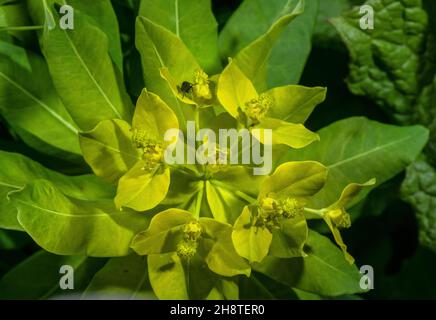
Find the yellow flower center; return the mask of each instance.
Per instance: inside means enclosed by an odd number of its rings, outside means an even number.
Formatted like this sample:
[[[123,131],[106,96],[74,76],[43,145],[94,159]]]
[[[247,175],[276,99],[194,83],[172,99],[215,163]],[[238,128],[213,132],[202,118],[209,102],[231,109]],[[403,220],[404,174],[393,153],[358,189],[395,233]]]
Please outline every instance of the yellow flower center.
[[[159,164],[163,162],[164,149],[161,143],[150,137],[150,136],[145,130],[139,129],[134,129],[133,135],[132,139],[136,147],[142,151],[142,158],[145,163],[143,170],[152,170]]]
[[[294,198],[287,198],[283,200],[277,200],[269,197],[262,199],[259,205],[259,214],[257,224],[261,226],[264,226],[270,229],[274,227],[279,227],[281,219],[290,219],[294,218],[298,215],[304,214],[303,213],[304,208],[298,200]]]
[[[209,82],[209,78],[207,74],[202,70],[200,69],[195,72],[194,78],[193,91],[195,96],[203,99],[208,100],[212,99],[212,93],[210,89]]]
[[[208,169],[210,172],[215,173],[227,170],[229,167],[230,169],[229,160],[229,154],[228,150],[223,150],[215,146],[215,163],[208,163]]]
[[[297,199],[293,198],[288,198],[282,201],[281,200],[280,206],[283,211],[283,214],[285,218],[294,218],[299,215],[303,214],[304,207],[301,204]]]
[[[253,99],[245,103],[245,109],[244,111],[248,118],[250,118],[253,122],[257,123],[264,119],[269,110],[272,106],[273,102],[272,98],[269,95],[265,94],[261,94],[257,99]]]
[[[177,250],[176,248],[177,255],[181,258],[185,259],[189,259],[196,255],[198,244],[194,241],[183,241],[177,245]]]
[[[198,241],[202,233],[202,229],[200,224],[196,221],[192,221],[186,224],[185,224],[183,232],[184,232],[184,236],[186,240],[193,241],[195,242]]]
[[[351,225],[351,219],[349,214],[343,209],[337,209],[329,211],[327,213],[334,224],[336,226],[339,228],[349,228]]]

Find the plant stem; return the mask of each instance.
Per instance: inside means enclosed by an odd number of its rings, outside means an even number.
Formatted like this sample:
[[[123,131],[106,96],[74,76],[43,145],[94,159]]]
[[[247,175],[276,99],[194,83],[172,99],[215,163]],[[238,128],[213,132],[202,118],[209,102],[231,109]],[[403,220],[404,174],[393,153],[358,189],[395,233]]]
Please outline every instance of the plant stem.
[[[304,208],[305,214],[306,219],[322,219],[324,215],[324,209],[319,209]]]
[[[203,186],[200,189],[197,194],[196,204],[195,211],[195,217],[198,219],[200,216],[201,206],[203,198],[205,185],[205,182],[203,182]]]
[[[169,167],[175,171],[176,171],[183,174],[187,175],[191,177],[194,177],[201,178],[201,177],[198,173],[183,166],[179,165],[175,165],[165,164]]]
[[[226,189],[226,190],[231,192],[240,198],[248,203],[254,203],[258,200],[257,199],[239,190],[235,187],[229,185],[221,181],[215,180],[211,180],[210,182],[214,185],[221,188]]]
[[[25,31],[40,30],[44,28],[44,26],[13,26],[9,27],[0,27],[0,32],[3,31]]]

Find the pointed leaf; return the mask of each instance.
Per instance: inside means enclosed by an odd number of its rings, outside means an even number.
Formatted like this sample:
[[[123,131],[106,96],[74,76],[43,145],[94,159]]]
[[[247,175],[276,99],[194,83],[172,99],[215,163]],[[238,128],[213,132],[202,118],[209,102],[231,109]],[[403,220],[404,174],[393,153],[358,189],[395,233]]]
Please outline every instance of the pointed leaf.
[[[133,209],[137,211],[145,211],[153,208],[159,204],[166,196],[170,183],[170,170],[160,165],[152,170],[144,169],[145,165],[144,161],[141,160],[136,163],[125,175],[120,178],[115,199],[115,204],[117,208],[121,208],[125,207]]]
[[[100,121],[116,118],[130,121],[132,106],[126,95],[123,85],[119,83],[115,69],[108,53],[108,40],[106,34],[86,21],[85,17],[81,16],[79,12],[75,12],[74,19],[75,25],[73,30],[64,30],[59,27],[52,28],[45,26],[42,42],[43,52],[46,58],[54,84],[66,107],[72,117],[82,130],[92,130]],[[57,19],[57,14],[51,9],[47,7],[47,14]]]
[[[179,127],[177,118],[173,111],[172,111],[160,97],[144,89],[138,99],[133,119],[132,127],[135,129],[140,129],[144,130],[151,135],[155,137],[156,140],[163,140],[164,137],[167,130],[172,129],[178,129]]]
[[[322,189],[327,178],[327,169],[321,163],[313,161],[306,161],[304,162],[288,162],[279,166],[271,176],[267,177],[261,186],[261,189],[259,195],[259,199],[267,197],[269,193],[274,193],[279,198],[284,198],[288,197],[293,198],[306,199],[314,195]]]
[[[325,296],[336,296],[364,292],[359,286],[361,275],[355,265],[351,265],[344,259],[341,251],[327,238],[311,230],[309,233],[307,252],[308,256],[303,258],[280,259],[272,257],[266,258],[261,264],[257,265],[255,269],[273,279],[288,286]]]
[[[303,249],[308,237],[308,228],[305,217],[298,216],[290,219],[283,219],[280,224],[280,228],[275,229],[272,231],[273,236],[269,252],[269,255],[279,258],[284,258],[305,257],[306,255]]]
[[[65,196],[52,184],[45,180],[37,180],[27,185],[22,191],[10,193],[9,197],[14,205],[18,208],[18,221],[24,229],[35,241],[39,245],[46,250],[57,254],[68,255],[84,254],[97,257],[123,256],[129,254],[129,246],[133,236],[147,225],[147,218],[130,211],[119,211],[114,206],[112,200],[89,201],[76,199]]]
[[[178,1],[180,0],[142,0],[139,11],[139,16],[142,16],[169,30],[183,41],[195,57],[205,71],[212,74],[218,72],[220,68],[220,62],[218,54],[217,23],[211,9],[211,0],[204,1],[190,0]]]
[[[8,170],[0,170],[0,227],[15,230],[22,230],[21,226],[18,222],[16,217],[18,212],[16,208],[8,201],[7,196],[9,192],[20,190],[28,183],[36,179],[45,179],[50,181],[64,193],[75,198],[92,200],[113,198],[115,191],[111,185],[106,184],[94,175],[88,175],[69,177],[45,168],[39,164],[19,154],[17,154],[0,151],[0,166]]]
[[[66,152],[77,154],[81,153],[78,143],[78,130],[76,125],[62,103],[54,88],[44,60],[39,56],[7,43],[1,42],[0,47],[0,112],[11,125],[11,126],[25,131],[46,143]]]
[[[282,12],[279,12],[278,17],[273,23],[266,33],[262,35],[244,48],[236,55],[235,60],[241,69],[253,82],[256,88],[260,91],[265,91],[267,84],[267,62],[274,44],[289,23],[304,12],[304,0],[299,0],[294,9],[287,5],[284,7]]]
[[[64,256],[56,255],[43,251],[38,251],[4,275],[0,282],[0,299],[11,299],[30,300],[54,298],[68,299],[75,298],[84,289],[95,273],[101,268],[105,261],[105,259],[90,258],[85,256]],[[64,264],[73,267],[74,273],[74,289],[65,291],[60,288],[60,269]]]
[[[376,177],[378,185],[391,178],[406,168],[417,156],[421,151],[428,139],[428,131],[420,126],[400,127],[378,123],[362,117],[353,117],[345,120],[341,120],[319,131],[321,141],[297,152],[291,150],[278,160],[278,164],[288,160],[314,160],[323,163],[330,172],[325,186],[313,199],[314,206],[322,209],[337,200],[344,187],[353,181],[363,182]],[[355,204],[367,194],[372,188],[366,188],[350,205]]]
[[[239,113],[238,109],[243,107],[248,101],[258,98],[258,94],[251,81],[241,70],[235,61],[231,60],[220,76],[218,82],[218,88],[217,95],[220,102],[227,112],[231,114],[234,118],[238,118]]]
[[[194,74],[200,67],[195,59],[180,38],[164,28],[143,17],[138,17],[136,23],[136,46],[141,55],[141,59],[145,82],[148,89],[161,97],[173,110],[176,114],[182,127],[186,123],[185,119],[189,114],[189,107],[181,103],[174,94],[166,80],[162,78],[160,72],[161,68],[167,68],[170,74],[174,77],[176,82],[180,84],[184,81],[188,81],[192,82]]]
[[[88,300],[140,300],[155,300],[148,277],[146,258],[132,254],[125,257],[112,258],[94,276],[81,297],[81,299]]]
[[[327,89],[322,87],[308,87],[293,85],[288,86],[278,87],[270,90],[265,93],[273,99],[273,105],[268,114],[269,117],[280,119],[292,123],[304,123],[308,118],[316,106],[325,100]]]
[[[266,228],[253,226],[251,222],[251,213],[249,208],[245,207],[242,213],[235,223],[232,235],[232,240],[237,253],[251,262],[260,262],[267,256],[272,239],[272,233]]]
[[[176,251],[177,242],[183,238],[183,231],[182,227],[187,223],[194,220],[194,218],[189,212],[178,209],[170,209],[159,213],[153,217],[147,230],[136,235],[132,242],[131,247],[137,253],[140,255],[158,254],[172,252]]]
[[[131,129],[129,124],[122,120],[107,120],[100,122],[92,131],[81,133],[79,137],[84,159],[91,167],[96,175],[102,177],[111,182],[117,182],[119,178],[127,172],[141,158],[137,150],[133,145]]]

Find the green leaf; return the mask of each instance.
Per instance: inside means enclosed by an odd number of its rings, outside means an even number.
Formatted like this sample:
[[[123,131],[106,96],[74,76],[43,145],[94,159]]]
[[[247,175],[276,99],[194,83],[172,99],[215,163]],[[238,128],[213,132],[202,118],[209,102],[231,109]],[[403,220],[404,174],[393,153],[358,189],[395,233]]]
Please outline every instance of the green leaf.
[[[435,187],[436,183],[436,169],[428,163],[425,158],[423,158],[418,160],[408,167],[406,173],[406,178],[403,183],[401,189],[402,198],[412,205],[417,217],[419,226],[419,239],[421,244],[436,252],[436,207],[435,203],[436,193]]]
[[[243,72],[238,64],[233,60],[229,60],[229,63],[219,77],[218,84],[217,96],[220,102],[227,112],[231,114],[236,120],[239,116],[239,109],[249,101],[258,98],[258,94],[250,78]]]
[[[260,91],[264,91],[267,87],[267,62],[274,44],[277,40],[288,24],[298,16],[304,12],[304,0],[299,0],[295,7],[293,9],[288,2],[275,17],[271,26],[267,31],[237,53],[235,60],[242,70],[253,82],[256,88]]]
[[[34,239],[36,243],[49,252],[66,255],[73,255],[84,254],[97,257],[123,256],[129,254],[129,247],[132,237],[147,226],[147,218],[130,211],[119,211],[114,206],[112,200],[101,200],[97,201],[81,200],[66,196],[51,183],[45,180],[36,180],[30,183],[21,191],[14,192],[9,194],[12,204],[18,208],[18,221],[26,232]]]
[[[351,265],[345,260],[341,251],[333,245],[329,239],[313,231],[310,231],[306,251],[308,256],[304,258],[280,259],[272,257],[268,257],[260,264],[255,267],[255,269],[271,278],[288,286],[325,296],[335,296],[363,292],[359,285],[361,275],[355,265]]]
[[[169,253],[165,254],[148,255],[149,278],[154,292],[159,299],[164,300],[213,299],[237,299],[238,291],[235,284],[216,275],[210,271],[202,260],[198,256],[189,262],[183,261],[174,253]]]
[[[173,253],[160,254],[156,254],[148,256],[148,269],[150,282],[154,292],[159,299],[164,300],[188,300],[189,298],[187,286],[185,278],[184,269],[181,261],[177,254]]]
[[[338,200],[327,208],[327,210],[333,210],[345,208],[349,207],[349,204],[353,202],[353,201],[365,187],[369,187],[375,185],[376,181],[375,179],[372,179],[362,184],[356,183],[351,183],[345,187],[341,194],[341,195]]]
[[[92,130],[87,132],[81,133],[79,137],[84,159],[91,167],[96,175],[102,177],[111,182],[117,182],[119,178],[123,175],[141,159],[140,155],[134,145],[132,139],[131,128],[129,124],[122,120],[113,119],[115,120],[105,120],[101,122]]]
[[[53,86],[46,64],[41,57],[11,44],[0,42],[0,112],[13,127],[27,132],[48,144],[69,153],[81,154],[78,142],[78,129],[63,105]]]
[[[164,200],[159,204],[163,205],[173,207],[183,208],[183,205],[191,200],[199,190],[203,188],[203,182],[198,180],[195,176],[191,176],[176,170],[172,170],[170,178],[170,184],[168,192]]]
[[[174,94],[166,80],[161,77],[160,70],[165,67],[173,77],[178,84],[184,81],[192,81],[194,74],[200,67],[192,54],[186,47],[180,38],[166,29],[143,17],[138,17],[136,23],[136,46],[141,55],[141,59],[145,83],[148,89],[161,97],[173,110],[176,114],[182,127],[186,125],[185,119],[189,114],[190,108],[180,102]]]
[[[26,234],[22,232],[6,230],[1,230],[0,228],[0,250],[11,250],[24,249],[22,248],[28,245],[32,242],[30,237]]]
[[[210,74],[217,73],[221,67],[218,53],[217,24],[211,9],[211,1],[183,0],[185,1],[173,0],[142,0],[138,15],[144,17],[157,24],[166,28],[182,40],[190,50],[204,70]]]
[[[66,176],[45,168],[39,164],[19,154],[17,154],[0,151],[0,166],[8,170],[0,170],[0,227],[3,228],[17,230],[23,230],[16,217],[17,211],[15,207],[8,201],[7,196],[9,192],[20,190],[28,183],[36,179],[45,179],[50,181],[66,195],[80,199],[88,200],[107,199],[112,199],[115,192],[114,188],[110,185],[104,183],[98,178],[92,175],[87,175],[72,177]]]
[[[283,219],[280,224],[280,228],[273,229],[273,236],[268,255],[279,258],[284,258],[305,257],[306,255],[303,249],[308,237],[308,228],[306,220],[303,216],[299,216],[289,219]]]
[[[269,87],[273,87],[298,82],[311,49],[311,38],[317,16],[318,0],[305,1],[304,10],[302,14],[302,3],[295,0],[281,0],[272,2],[265,0],[247,0],[242,3],[229,20],[221,33],[219,38],[222,57],[226,58],[230,56],[235,56],[239,51],[266,32],[269,29],[270,39],[274,41],[277,37],[277,43],[272,50],[270,57],[268,58],[268,52],[262,53],[263,59],[268,59],[267,66],[268,80]],[[291,12],[292,8],[296,8],[294,12],[295,15],[301,14],[299,18],[284,26],[281,35],[277,35],[268,28],[276,21],[278,17],[285,15]],[[259,44],[258,47],[252,47],[253,52],[265,48]],[[253,66],[261,66],[261,63],[258,64],[254,63]]]
[[[263,91],[267,88],[267,62],[274,44],[287,25],[298,16],[304,12],[304,0],[300,0],[292,11],[290,6],[286,5],[282,12],[280,12],[277,19],[276,19],[266,33],[262,35],[244,48],[236,55],[235,60],[242,70],[253,82],[258,90]]]
[[[81,297],[81,299],[88,300],[106,300],[110,299],[121,300],[154,300],[155,296],[151,290],[151,286],[148,278],[147,265],[147,261],[146,257],[137,256],[133,254],[125,257],[112,258],[94,276]]]
[[[66,107],[72,117],[82,130],[91,130],[101,121],[116,118],[130,121],[132,108],[131,104],[123,86],[118,80],[116,71],[108,53],[109,47],[108,39],[105,33],[86,21],[86,17],[77,12],[74,16],[74,30],[64,30],[59,27],[52,27],[45,25],[42,41],[42,50],[47,61],[54,84]],[[58,14],[46,6],[47,15],[57,20]]]
[[[121,208],[125,207],[133,209],[137,211],[145,211],[153,208],[159,204],[165,197],[168,191],[170,183],[170,169],[160,165],[150,171],[146,167],[146,163],[141,160],[136,163],[127,173],[120,178],[115,199],[115,204],[117,208]]]
[[[207,237],[209,239],[213,239],[214,242],[210,250],[207,254],[205,260],[210,270],[220,275],[228,277],[236,276],[242,274],[248,277],[250,276],[251,268],[247,261],[240,257],[237,252],[236,252],[232,242],[232,225],[221,223],[210,218],[200,218],[200,223],[204,231],[203,237]]]
[[[324,1],[320,0],[319,4],[317,20],[313,34],[312,42],[315,47],[320,48],[334,49],[343,51],[344,48],[339,35],[330,20],[339,16],[345,11],[351,9],[353,3],[351,2],[356,2],[356,0],[336,0]],[[357,0],[361,3],[356,3],[356,5],[361,5],[363,1]]]
[[[207,202],[213,215],[216,220],[222,222],[233,223],[237,218],[239,213],[242,209],[246,203],[243,199],[238,198],[232,191],[226,189],[215,185],[210,181],[206,181],[205,185]]]
[[[322,87],[312,87],[314,88],[294,85],[288,85],[290,86],[276,87],[266,92],[267,95],[271,97],[274,102],[272,108],[268,111],[268,116],[293,123],[304,123],[313,111],[316,106],[325,100],[327,89]]]
[[[140,129],[145,131],[153,138],[159,141],[163,141],[166,131],[172,129],[178,129],[179,127],[178,121],[176,116],[173,112],[160,97],[144,89],[138,99],[133,119],[132,127],[135,129]]]
[[[16,1],[2,4],[0,0],[0,29],[13,27],[5,33],[3,29],[0,33],[0,39],[9,42],[13,42],[13,37],[21,41],[25,45],[33,44],[33,34],[30,32],[23,32],[20,30],[13,30],[13,28],[19,27],[26,26],[30,26],[31,24],[25,3],[24,2]]]
[[[251,262],[260,262],[267,256],[272,239],[272,234],[266,227],[257,227],[252,225],[251,220],[252,220],[250,208],[245,206],[242,213],[236,221],[234,226],[234,230],[232,234],[232,241],[237,253]]]
[[[86,17],[87,21],[100,29],[106,34],[109,42],[109,54],[121,73],[123,69],[123,58],[121,48],[120,36],[117,18],[109,0],[102,0],[90,2],[84,2],[80,0],[63,0],[61,4],[68,4],[74,8],[74,14],[78,13],[82,16]],[[34,1],[29,0],[27,2],[28,9],[35,23],[40,25],[44,24],[46,16],[44,1],[50,8],[57,0]]]
[[[268,129],[272,131],[272,144],[283,144],[291,147],[292,148],[299,149],[305,147],[314,142],[319,140],[319,136],[315,133],[307,129],[304,125],[291,123],[276,119],[272,118],[266,118],[260,122],[260,124],[253,127],[255,129],[261,129],[258,131],[251,131],[254,137],[256,137],[262,143],[266,144],[264,130]]]
[[[279,166],[271,176],[267,177],[261,186],[261,189],[259,195],[259,199],[266,197],[271,193],[274,194],[278,198],[297,198],[302,200],[306,200],[321,190],[324,185],[327,178],[327,168],[319,162],[311,161],[304,162],[288,162]]]
[[[131,247],[134,251],[140,255],[146,255],[162,253],[175,252],[176,250],[177,242],[183,238],[183,232],[182,227],[187,223],[194,220],[193,216],[189,212],[178,209],[170,209],[160,213],[153,217],[147,230],[136,235],[132,242]]]
[[[406,168],[409,164],[413,162],[427,141],[428,137],[428,131],[420,126],[400,127],[378,123],[362,117],[355,117],[336,122],[331,125],[320,130],[320,142],[298,151],[291,150],[279,159],[278,164],[290,160],[314,160],[323,163],[327,168],[329,172],[325,186],[311,201],[314,206],[321,208],[326,207],[337,200],[343,188],[351,182],[364,182],[376,177],[378,185],[388,180]],[[372,188],[367,188],[365,192],[361,193],[350,206],[363,198]]]
[[[34,299],[60,298],[67,299],[70,297],[74,297],[81,292],[91,279],[94,274],[101,268],[106,259],[89,258],[84,256],[62,256],[56,255],[43,251],[39,251],[19,264],[0,279],[0,299]],[[68,265],[72,267],[74,271],[74,289],[65,291],[61,289],[59,284],[62,276],[59,269],[64,265]]]
[[[215,286],[214,286],[209,294],[206,298],[208,300],[238,300],[239,298],[239,287],[237,283],[233,281],[225,279],[219,279],[215,282]]]

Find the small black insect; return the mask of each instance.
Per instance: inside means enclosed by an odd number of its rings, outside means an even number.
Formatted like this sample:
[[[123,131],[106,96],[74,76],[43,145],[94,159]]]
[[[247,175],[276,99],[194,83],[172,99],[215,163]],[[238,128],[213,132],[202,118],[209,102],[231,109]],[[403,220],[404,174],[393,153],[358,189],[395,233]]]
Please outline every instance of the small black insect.
[[[181,85],[177,87],[180,92],[182,93],[183,97],[184,98],[186,94],[190,94],[192,92],[192,88],[195,86],[193,84],[187,81],[183,81]]]

